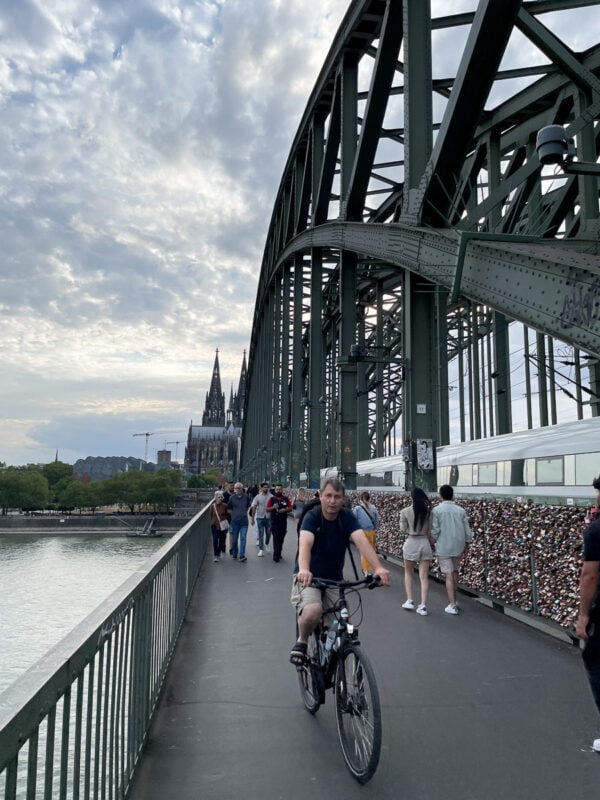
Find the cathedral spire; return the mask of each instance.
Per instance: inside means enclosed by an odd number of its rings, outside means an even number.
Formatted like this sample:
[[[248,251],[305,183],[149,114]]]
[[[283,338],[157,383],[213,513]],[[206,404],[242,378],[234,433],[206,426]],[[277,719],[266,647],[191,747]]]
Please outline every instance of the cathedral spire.
[[[224,427],[225,423],[225,396],[221,388],[220,368],[217,347],[210,388],[207,394],[205,408],[202,419],[202,426],[209,427]]]

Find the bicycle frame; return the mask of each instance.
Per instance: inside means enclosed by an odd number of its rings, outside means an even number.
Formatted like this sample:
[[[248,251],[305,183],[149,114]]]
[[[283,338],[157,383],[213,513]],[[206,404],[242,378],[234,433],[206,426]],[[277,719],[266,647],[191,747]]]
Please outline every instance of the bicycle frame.
[[[350,622],[351,615],[346,600],[346,591],[361,588],[373,588],[381,584],[369,577],[355,582],[344,581],[337,582],[314,578],[312,583],[316,588],[337,590],[338,598],[332,606],[324,609],[320,622],[309,639],[306,663],[297,667],[300,689],[305,707],[313,716],[325,700],[326,689],[334,689],[338,733],[343,754],[350,772],[360,783],[364,783],[372,777],[378,764],[381,747],[381,717],[379,697],[374,673],[368,657],[362,652],[357,626]],[[327,626],[325,619],[330,615],[335,616],[332,624],[338,628],[330,650],[325,649],[331,627]]]

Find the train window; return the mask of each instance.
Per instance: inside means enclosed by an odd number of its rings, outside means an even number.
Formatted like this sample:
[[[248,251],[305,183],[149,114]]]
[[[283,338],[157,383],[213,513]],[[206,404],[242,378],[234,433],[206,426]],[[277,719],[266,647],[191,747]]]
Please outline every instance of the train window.
[[[453,487],[458,485],[459,474],[459,470],[458,465],[453,465],[449,468],[450,470],[449,485],[453,486]],[[439,484],[442,485],[443,481]]]
[[[564,485],[564,467],[563,456],[550,458],[539,458],[535,460],[536,466],[536,485]]]
[[[536,463],[534,458],[524,459],[524,478],[523,485],[528,486],[534,486],[536,483]],[[511,485],[518,485],[513,483],[511,479]]]
[[[452,485],[451,480],[451,467],[449,466],[438,467],[438,481],[439,485]]]
[[[565,486],[571,486],[575,485],[575,456],[571,454],[564,456],[564,482]]]
[[[473,470],[473,465],[467,464],[459,466],[459,472],[456,486],[473,486],[473,478],[472,474]]]
[[[592,482],[600,473],[600,453],[585,453],[575,455],[575,481],[576,485],[591,486]]]
[[[478,485],[483,486],[497,486],[497,462],[490,462],[488,463],[479,464],[478,477]]]
[[[525,465],[526,463],[524,459],[512,459],[514,460],[505,462],[505,477],[508,479],[504,481],[506,486],[516,486],[531,485],[527,480],[525,473]],[[529,461],[533,463],[533,459]]]

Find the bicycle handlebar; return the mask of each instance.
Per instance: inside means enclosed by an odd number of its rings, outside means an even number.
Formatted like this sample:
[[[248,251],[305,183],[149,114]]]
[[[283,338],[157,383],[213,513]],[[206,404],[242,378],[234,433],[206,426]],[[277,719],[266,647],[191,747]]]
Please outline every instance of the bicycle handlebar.
[[[380,578],[368,574],[367,576],[357,581],[345,581],[347,580],[338,581],[314,577],[312,578],[311,585],[317,588],[344,588],[342,589],[364,587],[369,589],[373,589],[383,585]]]

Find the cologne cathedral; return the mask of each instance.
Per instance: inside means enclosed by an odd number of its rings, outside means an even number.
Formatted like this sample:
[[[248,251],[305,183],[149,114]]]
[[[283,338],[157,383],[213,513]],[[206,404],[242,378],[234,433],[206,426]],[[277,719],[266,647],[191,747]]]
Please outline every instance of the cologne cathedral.
[[[247,376],[246,353],[244,353],[238,389],[234,394],[232,386],[227,410],[225,395],[222,391],[218,353],[217,349],[210,387],[206,395],[205,407],[201,425],[194,425],[192,421],[189,427],[184,466],[187,472],[193,474],[201,474],[210,469],[218,468],[220,472],[231,480],[238,466],[247,386]]]

